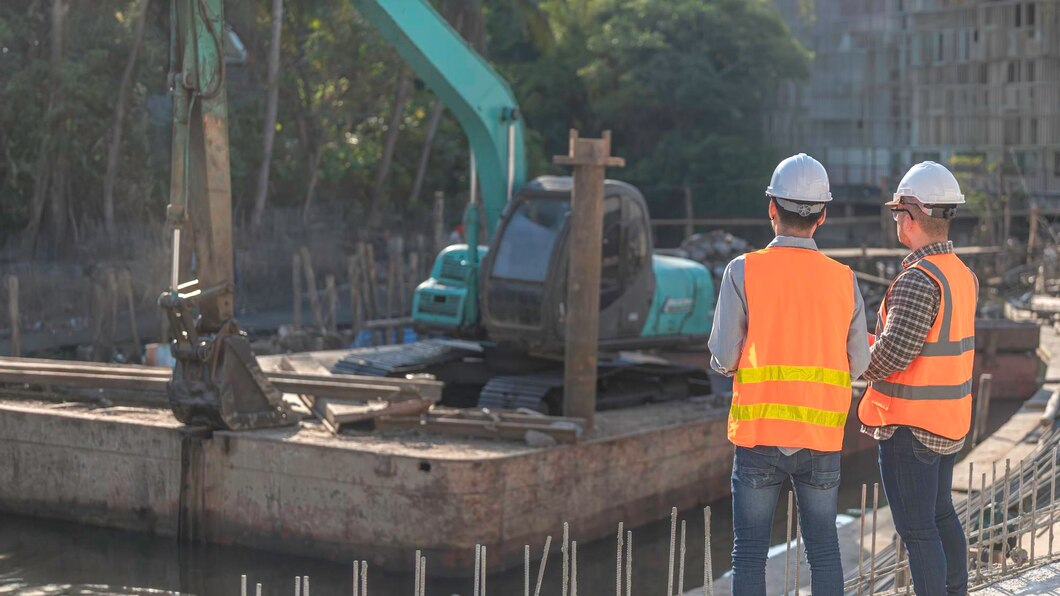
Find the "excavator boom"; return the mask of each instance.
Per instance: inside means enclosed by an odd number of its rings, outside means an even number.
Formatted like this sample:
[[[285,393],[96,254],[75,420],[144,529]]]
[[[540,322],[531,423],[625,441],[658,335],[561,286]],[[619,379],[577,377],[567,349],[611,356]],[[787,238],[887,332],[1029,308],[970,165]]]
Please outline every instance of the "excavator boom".
[[[513,94],[507,83],[426,0],[351,0],[363,17],[372,24],[458,120],[469,139],[476,161],[487,233],[492,236],[512,192],[521,188],[526,180],[523,121]]]

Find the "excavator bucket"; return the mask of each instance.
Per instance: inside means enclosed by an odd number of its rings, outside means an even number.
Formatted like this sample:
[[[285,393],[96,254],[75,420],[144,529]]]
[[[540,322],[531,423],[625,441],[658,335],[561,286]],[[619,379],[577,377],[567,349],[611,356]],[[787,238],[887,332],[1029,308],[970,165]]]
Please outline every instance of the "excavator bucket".
[[[168,394],[171,408],[178,420],[189,425],[204,425],[221,430],[247,430],[291,425],[298,422],[283,401],[281,392],[270,383],[253,356],[245,338],[239,335],[226,335],[213,342],[213,350],[217,350],[216,358],[178,358],[172,381],[168,384]]]

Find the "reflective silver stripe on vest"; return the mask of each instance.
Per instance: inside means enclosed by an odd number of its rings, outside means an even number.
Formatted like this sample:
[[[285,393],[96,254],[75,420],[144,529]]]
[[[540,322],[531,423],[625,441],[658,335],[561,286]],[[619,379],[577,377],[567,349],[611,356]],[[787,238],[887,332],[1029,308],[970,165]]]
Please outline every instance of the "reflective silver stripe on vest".
[[[971,393],[972,385],[972,379],[958,385],[948,385],[916,386],[893,383],[886,381],[879,381],[871,383],[871,388],[882,394],[895,398],[910,400],[956,400],[966,397]]]
[[[934,342],[924,342],[920,356],[958,356],[964,353],[975,349],[975,338],[973,336],[956,341]]]
[[[951,333],[952,315],[952,302],[950,284],[939,267],[925,258],[916,263],[915,267],[921,267],[934,276],[941,286],[943,305],[942,320],[939,333],[939,338],[949,338]],[[924,342],[920,355],[929,357],[940,356],[958,356],[968,351],[974,350],[975,345],[974,336],[954,341],[945,339],[935,342]]]

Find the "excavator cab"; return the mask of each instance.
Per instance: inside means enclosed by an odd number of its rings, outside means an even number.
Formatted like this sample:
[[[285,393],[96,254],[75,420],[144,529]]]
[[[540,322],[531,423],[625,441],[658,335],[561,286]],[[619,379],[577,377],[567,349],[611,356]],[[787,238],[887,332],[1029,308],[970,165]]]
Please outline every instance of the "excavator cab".
[[[570,200],[573,180],[569,177],[545,176],[534,180],[517,193],[505,214],[483,263],[482,295],[482,320],[489,337],[496,342],[535,352],[555,353],[562,350],[564,342],[564,319],[570,234]],[[655,276],[652,267],[652,244],[646,201],[636,188],[624,182],[609,180],[605,182],[599,330],[601,344],[606,344],[639,337],[649,314],[655,289]]]

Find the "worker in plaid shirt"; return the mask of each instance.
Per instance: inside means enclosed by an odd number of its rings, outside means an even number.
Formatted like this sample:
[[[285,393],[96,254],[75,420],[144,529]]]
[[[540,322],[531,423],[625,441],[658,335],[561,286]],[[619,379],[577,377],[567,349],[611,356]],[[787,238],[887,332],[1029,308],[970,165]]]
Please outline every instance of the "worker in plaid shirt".
[[[901,182],[893,200],[887,204],[896,223],[899,241],[912,251],[903,261],[903,270],[892,283],[882,306],[868,368],[862,377],[871,383],[857,409],[863,432],[879,440],[881,476],[896,528],[908,551],[913,585],[918,596],[954,595],[967,593],[967,544],[951,498],[953,468],[970,426],[972,365],[974,358],[974,322],[978,284],[974,275],[953,252],[952,243],[948,240],[949,226],[957,205],[965,203],[956,180],[946,168],[931,161],[915,165]]]

